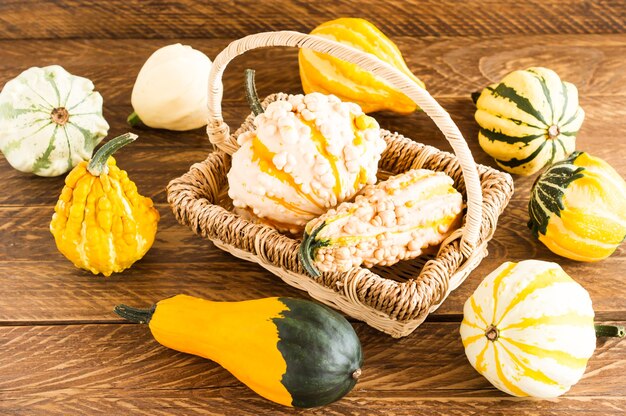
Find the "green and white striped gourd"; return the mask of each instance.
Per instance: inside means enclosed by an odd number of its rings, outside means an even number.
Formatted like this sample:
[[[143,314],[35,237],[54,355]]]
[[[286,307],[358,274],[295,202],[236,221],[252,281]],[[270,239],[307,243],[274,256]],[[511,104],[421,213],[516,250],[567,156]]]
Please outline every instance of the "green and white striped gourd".
[[[579,105],[577,88],[573,84],[562,81],[554,71],[540,67],[534,67],[524,70],[514,71],[503,78],[501,82],[486,87],[481,93],[474,96],[477,107],[475,118],[480,127],[478,136],[480,144],[484,151],[494,158],[499,166],[507,172],[523,175],[532,175],[546,166],[564,159],[574,151],[576,136],[584,119],[584,112]]]
[[[60,66],[55,65],[42,68],[34,67],[28,69],[15,78],[6,83],[0,94],[0,149],[10,164],[16,169],[23,172],[31,172],[40,176],[57,176],[65,173],[84,160],[89,160],[97,144],[106,136],[109,126],[102,114],[103,99],[89,79],[72,75]]]

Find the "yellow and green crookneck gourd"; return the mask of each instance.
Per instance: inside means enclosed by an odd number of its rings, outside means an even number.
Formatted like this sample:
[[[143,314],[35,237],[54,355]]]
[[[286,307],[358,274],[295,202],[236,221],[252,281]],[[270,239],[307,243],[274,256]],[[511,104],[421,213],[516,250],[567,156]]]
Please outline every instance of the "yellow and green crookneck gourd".
[[[480,93],[473,96],[477,106],[475,118],[480,127],[478,136],[479,143],[485,152],[495,159],[498,165],[507,172],[523,175],[532,175],[548,165],[563,159],[575,150],[576,135],[584,119],[584,112],[578,103],[578,92],[573,84],[562,81],[555,72],[546,68],[535,67],[524,70],[514,71],[503,78],[501,82],[489,86]]]
[[[128,133],[109,141],[99,149],[89,163],[82,161],[68,175],[65,180],[65,186],[56,205],[50,228],[60,252],[77,266],[96,274],[101,273],[107,277],[115,272],[121,272],[143,257],[153,244],[160,214],[153,206],[152,200],[139,194],[136,186],[128,177],[126,172],[118,168],[112,154],[121,147],[135,140],[138,136]]]
[[[319,92],[325,94],[334,94],[342,100],[357,103],[367,113],[383,110],[387,110],[406,115],[416,110],[417,106],[411,99],[391,86],[387,82],[354,64],[327,55],[302,48],[299,53],[300,76],[305,93]],[[311,34],[333,40],[371,54],[401,71],[424,89],[424,84],[409,70],[397,46],[375,26],[366,20],[357,18],[340,18],[322,24],[314,29]]]
[[[387,266],[420,256],[427,247],[440,244],[460,223],[463,206],[462,195],[453,188],[453,179],[443,173],[422,169],[416,169],[390,178],[375,185],[365,187],[353,202],[345,202],[307,224],[300,248],[300,257],[303,267],[313,276],[319,275],[319,271],[345,271],[363,264],[368,268],[376,265]]]
[[[599,325],[594,327],[594,313],[591,300],[586,290],[567,275],[557,263],[534,260],[528,260],[517,263],[506,262],[487,276],[464,305],[464,316],[460,329],[462,340],[467,357],[474,368],[500,390],[515,396],[529,396],[545,398],[556,397],[566,392],[583,377],[588,359],[592,356],[596,346],[596,336],[624,336],[624,327]]]
[[[352,197],[367,184],[375,183],[378,164],[386,143],[380,136],[378,123],[372,118],[364,114],[356,104],[342,102],[336,97],[316,93],[305,95],[290,95],[287,100],[280,100],[270,103],[264,111],[258,101],[253,83],[253,72],[248,71],[246,87],[249,101],[256,116],[254,120],[255,129],[239,135],[238,140],[240,147],[232,156],[231,168],[228,173],[229,195],[238,212],[245,211],[253,214],[254,218],[284,231],[300,233],[306,222],[341,202]]]
[[[530,227],[534,235],[552,251],[557,254],[574,260],[591,262],[605,259],[613,253],[626,237],[626,182],[607,162],[583,152],[576,152],[568,158],[551,166],[539,176],[532,188],[529,205]]]
[[[94,90],[94,84],[88,79],[72,75],[57,65],[42,68],[34,67],[23,72],[16,78],[6,83],[0,94],[0,149],[12,167],[23,172],[31,172],[40,176],[58,176],[68,171],[82,161],[89,160],[95,147],[106,135],[109,127],[102,115],[102,96]]]
[[[326,307],[310,301],[288,298],[268,298],[238,302],[214,302],[184,295],[178,295],[159,302],[150,309],[142,310],[120,305],[114,311],[121,316],[134,322],[147,323],[155,339],[164,346],[183,352],[214,360],[262,397],[283,405],[305,408],[325,405],[338,400],[352,390],[361,374],[362,354],[360,342],[351,325],[342,315]]]

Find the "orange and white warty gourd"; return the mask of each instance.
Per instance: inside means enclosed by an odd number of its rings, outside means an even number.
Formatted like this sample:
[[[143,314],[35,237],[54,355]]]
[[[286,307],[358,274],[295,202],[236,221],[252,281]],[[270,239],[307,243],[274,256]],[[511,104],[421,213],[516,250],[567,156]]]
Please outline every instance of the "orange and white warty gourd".
[[[441,244],[460,224],[462,219],[463,201],[462,195],[453,187],[453,179],[444,173],[421,169],[414,169],[375,184],[366,186],[352,202],[345,202],[307,223],[300,250],[300,258],[303,266],[312,276],[318,276],[320,272],[340,271],[344,272],[354,267],[390,266],[400,261],[419,257],[428,248]]]
[[[514,396],[555,397],[566,392],[583,377],[588,359],[593,355],[596,344],[596,336],[623,336],[623,328],[611,326],[594,326],[594,313],[588,292],[564,272],[557,263],[534,260],[528,260],[517,263],[506,262],[487,276],[464,305],[464,315],[460,331],[466,354],[473,367],[499,389]]]
[[[314,93],[305,95],[290,95],[287,100],[281,100],[270,103],[262,114],[257,115],[254,121],[255,130],[243,133],[238,138],[239,149],[232,155],[232,165],[228,174],[229,194],[235,207],[250,211],[263,222],[270,224],[282,231],[299,232],[308,221],[347,199],[351,198],[367,184],[376,183],[377,164],[387,143],[380,137],[378,122],[363,113],[358,105],[340,101],[336,96]]]

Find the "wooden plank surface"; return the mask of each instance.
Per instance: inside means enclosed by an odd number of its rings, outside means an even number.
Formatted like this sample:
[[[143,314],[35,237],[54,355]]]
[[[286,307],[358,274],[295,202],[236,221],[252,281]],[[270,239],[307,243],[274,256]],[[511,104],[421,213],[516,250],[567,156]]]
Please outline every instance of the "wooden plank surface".
[[[478,163],[495,165],[476,143],[477,128],[469,95],[514,69],[537,65],[548,66],[577,86],[587,116],[578,138],[578,147],[605,159],[626,177],[626,27],[626,6],[622,0],[479,1],[423,0],[381,2],[368,0],[359,3],[327,1],[201,2],[174,0],[88,2],[75,0],[7,0],[0,3],[0,86],[29,67],[61,64],[71,72],[92,79],[103,96],[111,136],[125,131],[133,80],[146,58],[157,48],[176,41],[193,45],[212,58],[233,39],[258,31],[283,29],[308,31],[323,20],[356,14],[373,21],[399,45],[409,65],[460,127]],[[56,251],[48,226],[64,178],[38,178],[16,172],[0,157],[0,323],[0,415],[129,414],[281,414],[285,410],[257,397],[214,363],[160,347],[142,326],[123,324],[110,310],[120,302],[142,306],[180,292],[217,300],[238,300],[268,296],[307,297],[258,266],[235,259],[176,223],[166,202],[165,185],[204,157],[211,148],[202,129],[183,133],[137,129],[140,139],[117,156],[119,165],[126,169],[143,194],[152,197],[162,216],[155,244],[145,258],[123,274],[104,279],[75,268]],[[625,247],[598,264],[583,264],[559,258],[533,239],[526,227],[528,194],[534,178],[515,178],[516,192],[489,246],[490,255],[414,335],[396,341],[358,322],[353,322],[364,346],[366,363],[363,379],[349,396],[327,408],[295,413],[318,414],[367,414],[482,415],[489,414],[556,415],[585,414],[617,415],[626,413],[626,341],[601,342],[583,380],[562,398],[546,401],[512,398],[496,390],[467,364],[458,332],[463,303],[487,273],[506,260],[540,259],[558,262],[590,292],[598,320],[626,322]],[[242,92],[242,72],[245,67],[256,68],[259,93],[300,92],[296,50],[287,49],[256,50],[235,60],[225,73],[224,118],[235,127],[248,112]],[[445,150],[451,150],[433,124],[422,112],[409,116],[375,114],[381,126]]]
[[[527,0],[522,2],[513,0],[468,0],[460,2],[453,0],[362,0],[357,4],[348,0],[284,1],[278,0],[248,1],[226,0],[215,2],[180,0],[109,0],[105,2],[73,0],[4,0],[0,5],[0,38],[12,39],[53,38],[172,38],[179,37],[236,38],[255,32],[278,30],[307,31],[324,21],[339,17],[363,17],[373,22],[391,36],[433,36],[452,35],[456,36],[518,34],[558,34],[623,33],[625,17],[623,0]]]
[[[152,338],[147,327],[138,325],[99,325],[17,326],[0,327],[0,339],[11,339],[2,348],[13,359],[0,361],[0,414],[51,415],[115,413],[121,409],[132,414],[160,415],[181,414],[293,414],[285,409],[260,398],[244,387],[231,375],[213,362],[164,348]],[[377,415],[404,414],[447,415],[496,415],[508,411],[517,415],[590,414],[590,401],[597,415],[621,415],[626,408],[626,378],[622,377],[626,359],[626,340],[609,340],[599,345],[582,381],[562,398],[546,401],[513,398],[493,389],[466,361],[458,330],[458,323],[425,323],[423,332],[393,342],[386,336],[362,324],[354,325],[364,348],[365,363],[363,377],[348,397],[327,407],[297,413],[320,415],[343,415],[354,414]]]

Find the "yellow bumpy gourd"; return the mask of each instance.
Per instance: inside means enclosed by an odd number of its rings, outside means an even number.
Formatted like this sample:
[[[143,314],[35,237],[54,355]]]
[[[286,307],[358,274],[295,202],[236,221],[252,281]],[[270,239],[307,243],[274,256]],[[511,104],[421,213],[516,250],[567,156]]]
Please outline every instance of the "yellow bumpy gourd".
[[[303,89],[308,94],[314,92],[337,95],[341,100],[358,104],[365,113],[387,110],[402,114],[408,114],[416,110],[416,104],[407,96],[382,79],[356,65],[334,57],[302,48],[299,53],[299,61],[300,73]],[[341,18],[320,24],[310,34],[333,40],[371,54],[404,73],[423,89],[425,84],[409,70],[397,46],[383,33],[371,23],[366,20],[357,18]]]
[[[59,251],[77,266],[96,274],[110,275],[127,269],[136,261],[142,258],[153,244],[160,214],[153,206],[152,200],[139,194],[136,186],[128,177],[126,172],[118,168],[112,154],[121,147],[135,140],[137,136],[129,133],[110,141],[97,152],[89,163],[81,161],[66,177],[65,186],[57,203],[50,227]]]

